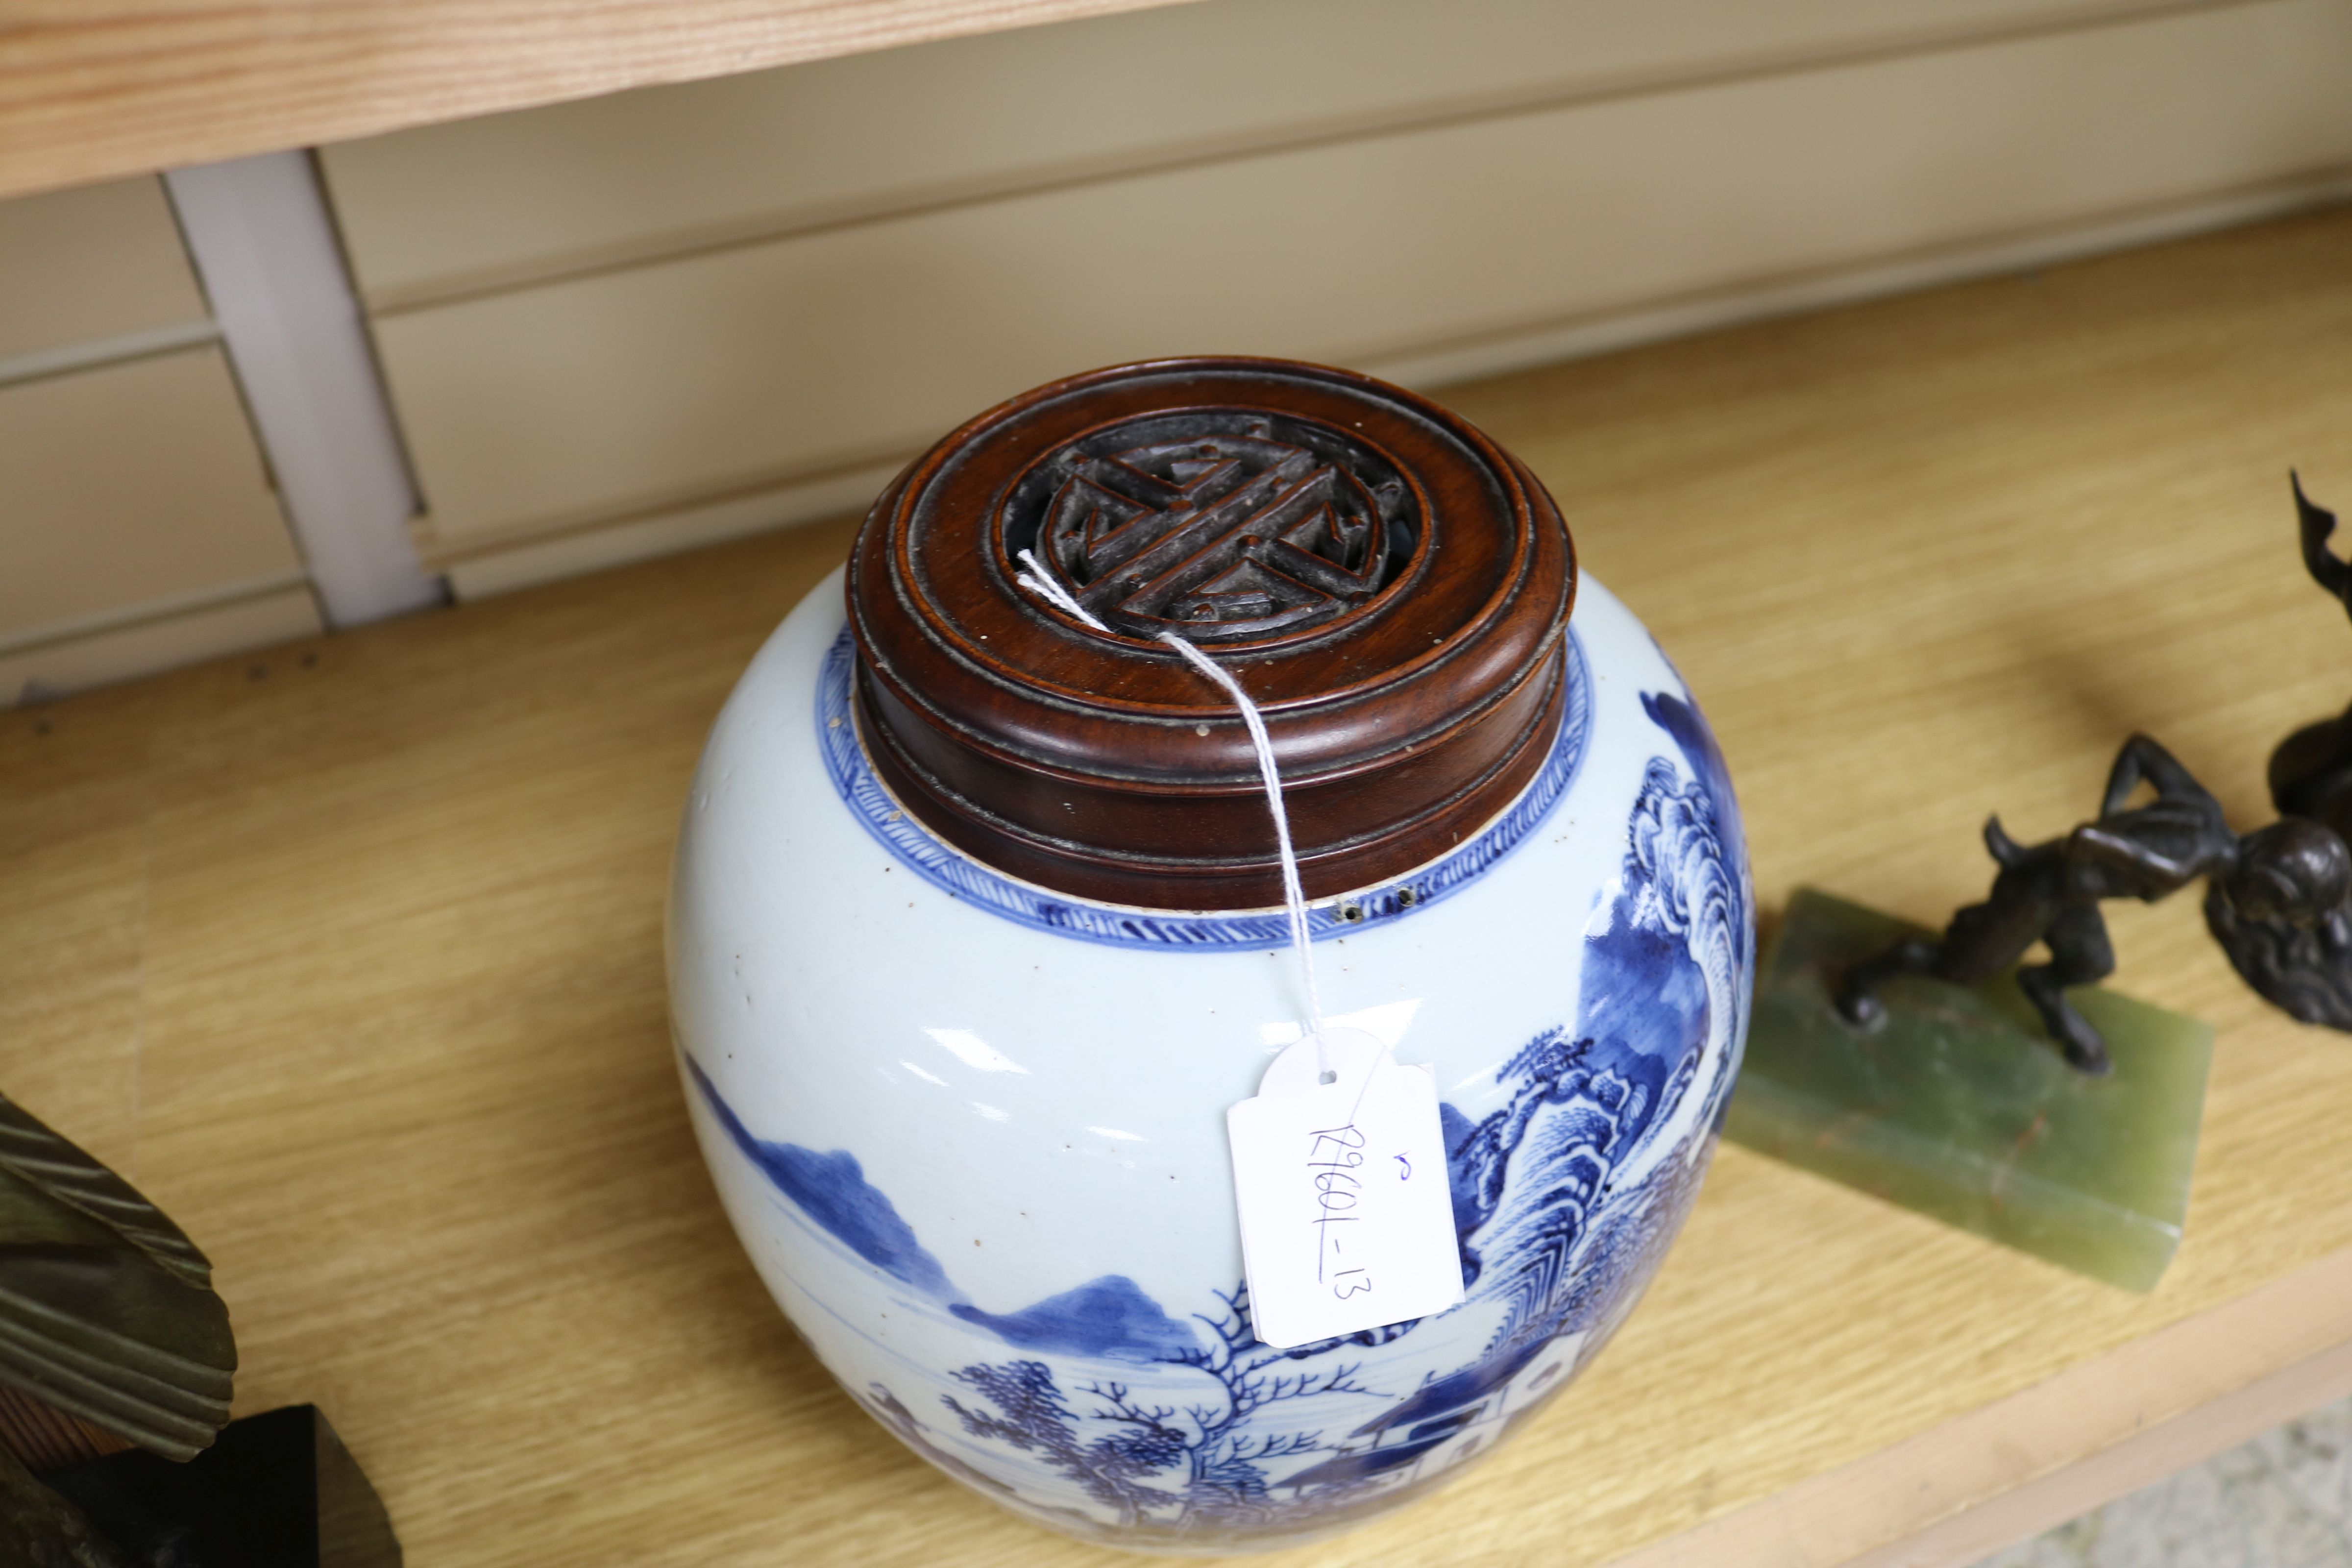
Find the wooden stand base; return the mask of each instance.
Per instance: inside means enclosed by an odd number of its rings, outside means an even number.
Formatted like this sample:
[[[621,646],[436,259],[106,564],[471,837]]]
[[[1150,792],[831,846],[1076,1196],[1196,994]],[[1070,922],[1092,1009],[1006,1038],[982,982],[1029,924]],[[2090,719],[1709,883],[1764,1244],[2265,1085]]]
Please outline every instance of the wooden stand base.
[[[315,1405],[291,1405],[230,1423],[211,1448],[183,1466],[140,1450],[128,1451],[46,1475],[43,1481],[74,1503],[134,1561],[194,1568],[399,1568],[404,1558],[385,1510],[359,1467]]]

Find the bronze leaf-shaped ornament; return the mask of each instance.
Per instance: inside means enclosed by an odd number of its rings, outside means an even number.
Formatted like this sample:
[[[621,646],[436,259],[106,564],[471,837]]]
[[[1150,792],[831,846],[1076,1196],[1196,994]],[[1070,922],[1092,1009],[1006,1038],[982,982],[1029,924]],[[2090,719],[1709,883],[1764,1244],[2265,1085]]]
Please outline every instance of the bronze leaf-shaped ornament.
[[[209,1260],[171,1220],[121,1177],[13,1102],[0,1095],[0,1382],[167,1458],[184,1461],[209,1446],[228,1420],[236,1352],[226,1305],[211,1287]]]

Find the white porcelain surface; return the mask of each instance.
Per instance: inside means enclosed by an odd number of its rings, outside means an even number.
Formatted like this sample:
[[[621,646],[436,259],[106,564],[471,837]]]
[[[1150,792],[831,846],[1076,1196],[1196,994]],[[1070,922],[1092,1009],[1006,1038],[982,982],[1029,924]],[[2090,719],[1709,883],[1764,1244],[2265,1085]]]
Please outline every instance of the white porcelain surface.
[[[1297,982],[1275,915],[1194,916],[1114,910],[1016,884],[943,847],[859,778],[838,576],[817,587],[755,658],[714,729],[684,817],[668,929],[673,1016],[694,1121],[729,1215],[770,1289],[843,1386],[925,1456],[995,1500],[1068,1531],[1179,1551],[1247,1551],[1339,1527],[1399,1501],[1491,1443],[1599,1348],[1639,1296],[1703,1175],[1744,1039],[1754,934],[1745,852],[1727,779],[1676,674],[1635,619],[1587,576],[1572,618],[1570,712],[1551,766],[1519,804],[1450,860],[1318,909],[1317,966],[1328,1015],[1392,1043],[1398,1061],[1433,1063],[1446,1119],[1469,1299],[1442,1317],[1285,1354],[1254,1343],[1235,1306],[1242,1275],[1223,1117],[1298,1030]]]

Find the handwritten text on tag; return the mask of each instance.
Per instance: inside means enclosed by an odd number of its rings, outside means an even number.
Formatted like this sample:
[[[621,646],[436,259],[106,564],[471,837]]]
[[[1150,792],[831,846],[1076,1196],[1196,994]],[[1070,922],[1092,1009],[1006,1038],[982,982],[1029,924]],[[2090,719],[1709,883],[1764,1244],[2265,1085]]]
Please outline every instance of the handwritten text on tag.
[[[1288,1047],[1266,1070],[1256,1096],[1229,1108],[1228,1119],[1252,1319],[1259,1341],[1284,1349],[1444,1311],[1464,1297],[1435,1086],[1426,1067],[1398,1066],[1380,1040],[1360,1031],[1337,1027],[1325,1036],[1334,1081],[1321,1084],[1313,1037]]]

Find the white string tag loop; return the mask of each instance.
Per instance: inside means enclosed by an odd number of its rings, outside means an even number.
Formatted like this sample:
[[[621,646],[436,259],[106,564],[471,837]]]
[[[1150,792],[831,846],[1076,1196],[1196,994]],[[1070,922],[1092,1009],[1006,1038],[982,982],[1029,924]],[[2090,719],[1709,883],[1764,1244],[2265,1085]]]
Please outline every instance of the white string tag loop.
[[[1328,1029],[1322,1016],[1305,900],[1271,740],[1258,709],[1236,678],[1171,630],[1158,637],[1223,689],[1237,707],[1252,741],[1274,823],[1291,938],[1307,1004],[1307,1035],[1284,1050],[1264,1074],[1257,1095],[1229,1107],[1227,1120],[1253,1332],[1266,1345],[1286,1349],[1387,1326],[1447,1310],[1465,1297],[1434,1080],[1428,1067],[1397,1065],[1388,1045],[1358,1029]],[[1023,550],[1018,584],[1092,628],[1111,633]]]
[[[1314,967],[1307,912],[1270,737],[1258,709],[1236,678],[1173,631],[1160,633],[1158,637],[1223,689],[1237,707],[1253,744],[1275,827],[1290,934],[1307,1004],[1307,1036],[1316,1041],[1318,1076],[1325,1082],[1332,1071]],[[1026,569],[1015,577],[1021,586],[1095,629],[1109,634],[1112,630],[1083,606],[1045,571],[1031,551],[1024,549],[1017,557]]]

